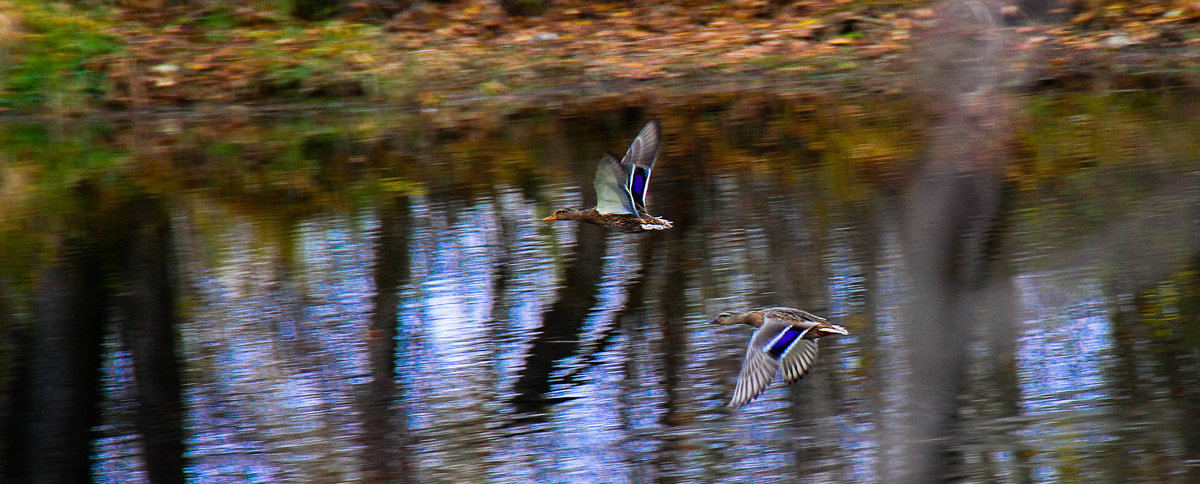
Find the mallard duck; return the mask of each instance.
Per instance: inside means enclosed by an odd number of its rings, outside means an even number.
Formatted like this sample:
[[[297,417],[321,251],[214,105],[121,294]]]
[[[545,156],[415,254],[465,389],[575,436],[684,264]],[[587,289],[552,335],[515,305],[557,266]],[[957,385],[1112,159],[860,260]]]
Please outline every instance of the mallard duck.
[[[618,160],[612,152],[605,153],[598,166],[594,179],[594,185],[597,196],[597,207],[581,210],[570,208],[559,209],[552,215],[543,219],[547,221],[564,220],[574,220],[593,224],[619,231],[632,233],[673,228],[670,221],[649,214],[645,207],[645,197],[652,169],[658,155],[660,146],[660,126],[657,119],[651,119],[633,141],[624,157]]]
[[[709,323],[727,325],[745,324],[757,328],[751,339],[729,406],[735,408],[741,407],[754,399],[764,391],[781,367],[785,383],[791,384],[800,379],[813,367],[818,354],[817,339],[823,336],[849,334],[845,328],[829,323],[825,319],[798,309],[782,307],[774,307],[751,310],[743,313],[723,312]]]

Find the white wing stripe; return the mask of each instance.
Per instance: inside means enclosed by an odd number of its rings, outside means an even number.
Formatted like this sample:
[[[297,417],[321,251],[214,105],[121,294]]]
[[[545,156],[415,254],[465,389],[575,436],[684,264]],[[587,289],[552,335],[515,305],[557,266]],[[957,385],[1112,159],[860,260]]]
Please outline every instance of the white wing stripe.
[[[637,205],[631,189],[633,178],[636,172],[636,168],[631,165],[624,165],[623,168],[628,168],[628,175],[624,187],[624,191],[628,198],[630,207],[634,207],[633,211],[635,215],[639,215],[636,208]]]

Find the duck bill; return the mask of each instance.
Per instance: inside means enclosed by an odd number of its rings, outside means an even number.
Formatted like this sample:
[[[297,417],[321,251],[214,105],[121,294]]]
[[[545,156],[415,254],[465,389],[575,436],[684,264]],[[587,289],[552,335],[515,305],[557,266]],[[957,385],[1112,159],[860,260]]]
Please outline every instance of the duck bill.
[[[560,220],[562,219],[558,219],[555,215],[552,215],[542,219],[544,221],[553,221]]]

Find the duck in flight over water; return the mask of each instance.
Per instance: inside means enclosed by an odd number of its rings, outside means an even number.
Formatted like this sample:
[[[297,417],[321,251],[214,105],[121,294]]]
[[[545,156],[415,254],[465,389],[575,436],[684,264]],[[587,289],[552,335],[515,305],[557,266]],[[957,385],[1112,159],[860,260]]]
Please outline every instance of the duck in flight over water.
[[[583,210],[568,208],[560,209],[543,221],[573,220],[594,224],[614,230],[633,233],[670,229],[674,225],[670,221],[650,215],[645,206],[645,197],[652,169],[660,150],[660,125],[658,119],[651,119],[639,133],[632,143],[624,157],[618,160],[613,153],[607,151],[598,165],[594,180],[597,202],[596,207]]]
[[[723,312],[709,323],[727,325],[745,324],[756,328],[750,341],[729,406],[736,409],[753,400],[764,391],[781,367],[785,382],[790,385],[803,377],[814,366],[818,353],[817,338],[829,335],[845,335],[849,332],[843,327],[829,323],[825,319],[798,309],[782,307],[773,307],[754,310],[742,313]]]

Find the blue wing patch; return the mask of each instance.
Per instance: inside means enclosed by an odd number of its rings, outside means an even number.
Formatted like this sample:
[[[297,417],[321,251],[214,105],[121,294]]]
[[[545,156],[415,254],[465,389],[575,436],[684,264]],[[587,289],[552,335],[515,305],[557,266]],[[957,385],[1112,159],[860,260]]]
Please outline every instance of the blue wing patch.
[[[631,178],[630,189],[632,195],[635,201],[639,203],[644,207],[645,205],[645,190],[648,179],[648,170],[641,167],[634,167]]]
[[[789,327],[783,331],[770,342],[766,346],[768,355],[777,360],[780,359],[781,355],[806,333],[809,329],[801,330],[794,327]]]

